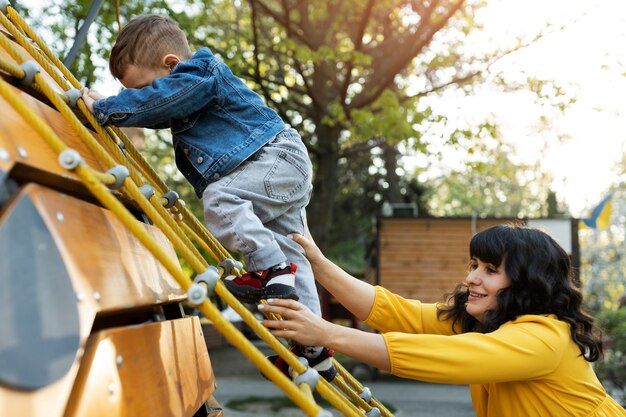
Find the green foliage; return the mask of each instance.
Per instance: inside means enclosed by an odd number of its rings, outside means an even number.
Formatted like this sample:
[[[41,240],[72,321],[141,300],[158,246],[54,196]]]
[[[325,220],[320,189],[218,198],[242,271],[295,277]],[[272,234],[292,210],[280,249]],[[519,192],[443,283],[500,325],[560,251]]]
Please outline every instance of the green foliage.
[[[598,323],[604,332],[605,340],[605,346],[604,359],[595,364],[595,370],[597,374],[614,398],[623,405],[626,405],[626,308],[623,307],[615,310],[605,310],[599,317]]]
[[[108,58],[111,46],[119,29],[114,1],[105,1],[102,5],[96,20],[90,28],[88,37],[79,50],[79,54],[70,69],[80,82],[90,88],[96,80],[103,77],[108,71]],[[29,21],[31,25],[40,35],[49,40],[49,45],[62,61],[72,47],[74,40],[86,17],[93,2],[92,0],[50,0],[44,10],[31,14]],[[120,16],[122,25],[131,17],[139,14],[146,13],[166,14],[176,18],[178,14],[171,9],[169,0],[126,0],[120,2]]]
[[[459,131],[454,137],[467,151],[465,155],[461,154],[458,158],[464,158],[458,169],[453,170],[431,180],[427,193],[428,207],[431,214],[438,216],[469,216],[476,215],[480,217],[543,217],[548,216],[548,207],[545,203],[551,194],[550,187],[551,177],[546,173],[542,173],[539,166],[516,163],[511,160],[512,151],[509,146],[495,139],[474,140],[475,133]],[[491,127],[485,127],[488,131]]]

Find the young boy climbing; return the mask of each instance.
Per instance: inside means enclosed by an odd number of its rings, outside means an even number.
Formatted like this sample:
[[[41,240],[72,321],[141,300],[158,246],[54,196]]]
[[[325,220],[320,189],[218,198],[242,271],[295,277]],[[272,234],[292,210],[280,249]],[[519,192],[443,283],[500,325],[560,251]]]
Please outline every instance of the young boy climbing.
[[[171,18],[147,14],[133,19],[121,30],[111,51],[109,66],[111,72],[126,88],[117,95],[106,98],[94,92],[82,91],[85,104],[101,124],[171,129],[176,165],[203,201],[206,224],[211,233],[231,251],[243,254],[249,272],[240,277],[230,276],[225,278],[226,287],[241,301],[255,303],[267,298],[298,299],[319,315],[320,305],[311,267],[301,247],[287,236],[292,233],[304,234],[306,227],[305,208],[310,198],[312,170],[306,147],[297,131],[285,125],[277,113],[265,105],[261,98],[232,73],[230,69],[206,47],[192,54],[184,33]],[[294,353],[305,356],[324,378],[331,380],[336,373],[331,360],[332,352],[322,347],[293,346]],[[287,374],[288,370],[280,358],[272,357],[273,361]]]

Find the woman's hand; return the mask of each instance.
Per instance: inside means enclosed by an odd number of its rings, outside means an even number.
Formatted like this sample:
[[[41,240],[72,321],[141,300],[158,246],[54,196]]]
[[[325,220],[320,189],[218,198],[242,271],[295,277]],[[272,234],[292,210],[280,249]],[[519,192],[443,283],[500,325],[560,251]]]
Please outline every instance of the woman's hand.
[[[305,236],[297,234],[292,234],[291,237],[294,241],[302,246],[310,263],[316,281],[327,290],[345,307],[355,316],[360,320],[365,320],[368,316],[374,304],[375,294],[375,288],[368,283],[355,278],[341,269],[341,268],[325,257],[309,235]]]
[[[263,313],[273,313],[281,316],[283,320],[275,320],[265,319],[262,324],[270,329],[271,333],[275,336],[295,341],[301,345],[310,346],[325,346],[327,342],[332,336],[330,334],[333,325],[315,314],[304,305],[296,301],[288,299],[269,299],[267,304],[260,304],[256,307]]]
[[[318,247],[315,243],[310,235],[306,237],[302,235],[298,234],[290,234],[291,238],[297,243],[302,246],[309,261],[313,267],[322,263],[326,258]]]
[[[268,327],[274,336],[294,341],[305,346],[323,346],[343,353],[357,360],[371,365],[388,372],[391,366],[388,350],[382,335],[339,325],[328,322],[313,313],[305,306],[293,300],[285,299],[267,300],[269,304],[260,304],[256,307],[262,312],[280,314],[284,320],[264,320],[263,324]]]

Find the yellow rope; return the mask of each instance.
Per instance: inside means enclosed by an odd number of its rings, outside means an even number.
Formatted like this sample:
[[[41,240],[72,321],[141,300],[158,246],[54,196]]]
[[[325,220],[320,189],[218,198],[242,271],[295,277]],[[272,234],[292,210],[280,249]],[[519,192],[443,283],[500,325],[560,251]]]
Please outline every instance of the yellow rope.
[[[65,77],[71,84],[75,88],[81,88],[80,83],[49,48],[45,42],[37,35],[23,19],[12,7],[7,7],[7,13],[8,19],[12,22],[32,39],[40,49],[37,52],[41,51],[41,55],[47,57]],[[143,169],[141,170],[148,174],[152,184],[162,192],[168,188],[138,153],[128,138],[116,127],[106,129],[107,133],[103,134],[100,130],[99,124],[91,114],[82,107],[83,103],[78,103],[81,110],[101,137],[114,137],[113,132],[122,140],[126,148],[131,154]],[[196,217],[191,214],[188,210],[177,203],[177,206],[182,213],[184,218],[191,226],[198,236],[202,238],[208,246],[212,248],[212,252],[217,254],[220,260],[230,258],[230,255],[212,235],[206,232],[206,230]],[[59,80],[55,79],[58,84]],[[51,70],[50,72],[57,73]]]
[[[351,388],[344,380],[341,375],[337,375],[333,381],[333,384],[339,388],[353,401],[362,409],[369,413],[372,407],[363,399],[353,390]]]
[[[190,228],[187,224],[181,221],[180,225],[186,233],[189,236],[204,250],[217,262],[220,261],[216,255],[212,250],[206,243],[206,242],[197,235],[194,230]]]
[[[11,62],[5,61],[0,57],[0,70],[1,70],[17,79],[21,80],[25,77],[25,73],[23,69],[17,65]]]
[[[318,413],[319,405],[307,403],[307,399],[279,370],[269,363],[257,349],[253,346],[228,322],[222,319],[221,315],[211,303],[205,301],[200,309],[229,340],[245,354],[263,371],[281,387],[303,410],[307,410],[313,415]],[[104,187],[89,170],[85,171],[84,165],[80,165],[75,171],[92,193],[124,223],[155,256],[177,280],[184,289],[188,289],[192,285],[188,277],[181,277],[177,269],[163,251],[158,248],[157,244],[143,228],[137,228],[138,223],[133,223],[134,217],[106,189],[102,190],[96,187]],[[124,183],[131,195],[146,213],[169,238],[182,256],[188,261],[197,272],[203,272],[206,266],[197,257],[193,256],[180,243],[178,238],[170,233],[167,226],[161,221],[162,217],[154,214],[152,206],[141,203],[146,200],[132,181],[128,179]],[[77,120],[68,116],[73,115],[66,105],[46,83],[41,75],[37,74],[34,81],[40,86],[46,95],[68,120],[72,126],[86,142],[90,142],[94,139]],[[44,138],[50,138],[50,134],[55,134],[42,121],[32,117],[24,117]],[[62,152],[66,147],[59,138],[57,141],[50,140],[52,148],[58,153]],[[107,154],[96,148],[97,157],[111,161]],[[20,114],[28,113],[29,109],[24,104],[22,109],[17,108]],[[22,59],[18,54],[13,53],[16,59]],[[10,100],[11,104],[15,107],[15,100]],[[3,95],[10,91],[4,88]],[[230,293],[223,287],[222,292]],[[18,39],[20,34],[13,33]],[[249,312],[252,320],[256,320]],[[311,406],[316,410],[313,414]],[[218,283],[218,290],[222,285]]]
[[[164,266],[177,281],[183,289],[188,289],[192,284],[188,277],[183,274],[179,267],[132,215],[109,191],[96,177],[88,166],[83,163],[74,168],[75,174],[80,178],[94,196],[120,220]],[[290,398],[311,416],[316,415],[321,410],[317,404],[313,403],[300,391],[257,350],[231,323],[224,319],[218,309],[209,302],[205,300],[199,308],[208,319],[212,321],[215,327],[224,334],[227,339],[241,350],[250,360],[283,389]],[[9,103],[44,139],[57,154],[62,152],[68,148],[45,123],[45,122],[33,113],[10,88],[6,82],[0,80],[0,93]],[[216,287],[227,291],[221,282],[217,282]],[[128,178],[124,183],[129,183]]]
[[[129,167],[129,171],[133,182],[131,186],[127,185],[126,190],[153,222],[164,231],[179,253],[190,262],[196,272],[201,274],[206,268],[207,264],[197,250],[185,236],[157,199],[151,197],[148,203],[135,184],[142,182],[135,170]],[[107,153],[82,124],[68,107],[59,104],[59,99],[52,89],[43,92],[55,105],[67,121],[99,159],[104,161],[111,167],[116,165],[116,161]],[[0,21],[15,38],[22,47],[33,56],[37,56],[43,58],[25,37],[4,15],[0,13]],[[66,87],[67,83],[46,59],[37,59],[38,63],[45,69],[62,88]],[[81,99],[77,105],[99,134],[103,137],[107,136],[103,129],[86,107]],[[18,51],[11,45],[4,42],[3,46],[15,60],[21,63],[24,59]],[[120,148],[109,141],[104,141],[112,153],[116,154],[118,161],[125,159]],[[37,85],[44,90],[42,83],[38,81]],[[168,225],[169,229],[162,226],[164,222]],[[167,233],[170,228],[173,233]],[[203,259],[199,263],[197,259]]]
[[[80,165],[75,171],[92,193],[124,223],[155,256],[177,280],[184,289],[188,289],[192,285],[188,277],[181,277],[177,268],[162,250],[157,250],[157,244],[143,228],[138,228],[133,216],[106,189],[102,190],[96,187],[104,187],[90,171],[85,171],[84,165]],[[205,301],[201,307],[201,311],[213,322],[217,329],[225,332],[225,336],[255,363],[260,369],[265,370],[269,377],[278,379],[277,384],[304,410],[311,409],[311,405],[306,403],[306,397],[290,383],[288,379],[265,359],[262,354],[243,337],[229,322],[222,320],[221,315],[212,304]],[[132,196],[146,213],[169,238],[182,256],[188,261],[197,272],[203,272],[206,268],[206,264],[190,253],[179,241],[178,237],[169,232],[168,227],[162,221],[162,217],[156,214],[151,205],[143,204],[145,199],[131,179],[126,179],[124,184]],[[72,126],[86,142],[90,143],[94,139],[77,120],[68,116],[73,114],[65,104],[46,83],[41,75],[37,74],[34,81],[40,86],[46,95],[68,120]],[[33,117],[25,118],[49,143],[58,154],[66,148],[62,141],[49,139],[54,133],[41,121]],[[111,158],[100,149],[96,147],[95,151],[98,157],[111,162]],[[24,105],[18,110],[22,116],[30,111]],[[314,403],[315,415],[320,408]],[[18,53],[13,52],[16,59],[21,59]],[[19,39],[19,34],[15,31],[14,36]],[[10,102],[15,108],[15,99]],[[4,88],[3,95],[10,90]],[[280,381],[281,377],[288,382]]]
[[[71,83],[74,88],[80,88],[81,86],[79,82],[48,47],[46,43],[38,36],[12,7],[8,7],[7,14],[8,18],[20,28],[35,42],[42,52],[42,54],[52,62]],[[193,215],[190,214],[187,209],[179,207],[186,221],[191,224],[194,231],[212,248],[212,252],[217,253],[220,260],[229,258],[230,256],[213,237],[205,232],[204,228]],[[107,131],[116,133],[119,138],[123,141],[127,150],[134,156],[136,161],[145,168],[143,171],[155,175],[150,175],[151,184],[156,187],[162,192],[168,188],[150,167],[148,167],[144,160],[138,153],[132,144],[119,128],[107,128]],[[90,112],[81,109],[91,124],[102,137],[110,136],[99,131],[99,124]],[[57,73],[51,70],[47,72]],[[58,84],[60,80],[55,79]]]
[[[351,386],[353,390],[359,393],[363,392],[364,388],[360,382],[355,378],[344,368],[342,364],[337,361],[333,358],[333,363],[337,370],[339,375],[344,379],[342,380]],[[373,397],[372,398],[369,404],[376,407],[381,411],[381,415],[385,417],[393,417],[393,414],[380,402]]]

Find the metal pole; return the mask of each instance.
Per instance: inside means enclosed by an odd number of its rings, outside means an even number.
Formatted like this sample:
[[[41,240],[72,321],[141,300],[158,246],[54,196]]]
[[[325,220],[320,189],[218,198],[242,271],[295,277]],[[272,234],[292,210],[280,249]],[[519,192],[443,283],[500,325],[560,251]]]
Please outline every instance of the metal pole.
[[[98,12],[104,1],[105,0],[94,0],[91,6],[83,24],[80,28],[77,34],[73,45],[69,52],[65,58],[63,64],[68,68],[72,65],[78,54],[80,48],[84,42],[87,36],[89,28],[97,16]]]

